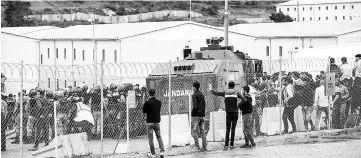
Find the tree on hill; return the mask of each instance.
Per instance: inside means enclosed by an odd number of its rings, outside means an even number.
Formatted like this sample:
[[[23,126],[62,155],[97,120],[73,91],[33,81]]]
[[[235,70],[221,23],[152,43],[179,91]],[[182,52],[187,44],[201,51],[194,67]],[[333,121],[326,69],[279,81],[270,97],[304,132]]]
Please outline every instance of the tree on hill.
[[[277,13],[279,12],[275,13],[272,13],[270,17],[269,18],[273,21],[277,23],[282,22],[293,22],[293,19],[288,15],[286,15],[281,12]]]
[[[8,1],[4,13],[4,19],[7,23],[7,27],[30,26],[32,21],[23,18],[31,14],[32,12],[30,8],[30,2],[24,2],[12,1]]]

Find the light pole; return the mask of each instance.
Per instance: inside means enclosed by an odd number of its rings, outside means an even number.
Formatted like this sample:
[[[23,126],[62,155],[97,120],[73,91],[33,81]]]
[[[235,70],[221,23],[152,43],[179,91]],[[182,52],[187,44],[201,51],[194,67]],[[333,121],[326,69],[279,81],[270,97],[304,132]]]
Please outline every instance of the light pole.
[[[93,47],[93,59],[94,57],[93,61],[95,62],[93,62],[94,70],[94,77],[93,86],[94,88],[97,84],[97,51],[96,47],[95,34],[95,20],[93,15],[93,19],[88,19],[88,20],[92,25],[92,31]]]
[[[228,46],[228,13],[229,15],[228,10],[228,0],[225,0],[225,9],[224,22],[225,36],[225,46]]]

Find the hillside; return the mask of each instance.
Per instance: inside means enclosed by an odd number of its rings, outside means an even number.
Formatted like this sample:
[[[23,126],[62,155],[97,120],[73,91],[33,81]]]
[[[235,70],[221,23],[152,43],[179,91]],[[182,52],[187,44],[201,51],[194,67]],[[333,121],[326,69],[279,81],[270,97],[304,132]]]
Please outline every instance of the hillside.
[[[90,13],[98,15],[109,16],[102,10],[107,8],[109,10],[116,16],[132,15],[142,13],[167,10],[178,10],[189,11],[190,7],[188,1],[163,1],[159,2],[141,1],[130,1],[123,2],[117,1],[111,2],[113,1],[49,1],[37,2],[30,2],[31,15],[40,14],[56,14],[85,13]],[[275,10],[275,5],[282,2],[278,1],[277,2],[267,1],[241,1],[243,2],[235,1],[231,1],[229,4],[229,9],[230,13],[229,17],[230,25],[253,22],[262,22],[269,21],[269,17]],[[192,21],[203,23],[215,26],[222,26],[223,24],[224,2],[218,1],[209,2],[199,1],[192,1],[192,11],[202,14],[204,17],[197,18],[193,18]],[[89,22],[83,21],[61,22],[34,21],[31,25],[35,26],[38,25],[53,25],[63,27],[79,24],[89,24]],[[184,18],[151,19],[146,21],[158,21],[181,20],[190,20],[186,17]],[[6,2],[2,3],[2,13],[3,11],[3,7],[6,8]],[[3,19],[4,14],[2,14]]]

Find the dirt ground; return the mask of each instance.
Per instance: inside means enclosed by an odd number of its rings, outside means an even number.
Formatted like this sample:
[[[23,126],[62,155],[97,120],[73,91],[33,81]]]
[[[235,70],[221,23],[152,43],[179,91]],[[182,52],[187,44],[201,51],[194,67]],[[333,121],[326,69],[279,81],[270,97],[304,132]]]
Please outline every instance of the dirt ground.
[[[351,141],[361,140],[361,127],[357,128],[348,129],[340,130],[333,130],[327,131],[327,130],[308,132],[302,132],[284,135],[266,136],[254,137],[257,144],[257,148],[271,148],[279,146],[283,146],[298,145],[303,146],[303,144],[306,146],[312,144],[322,144],[333,143],[340,144]],[[146,153],[149,151],[148,146],[148,141],[146,137],[142,138],[134,139],[130,141],[130,154],[115,154],[114,157],[129,158],[133,158],[146,157]],[[176,157],[184,155],[196,155],[200,152],[187,146],[185,147],[174,147],[170,150],[166,149],[165,153],[167,157],[168,156],[176,156]],[[1,153],[1,157],[20,157],[20,146],[17,144],[11,144],[12,138],[7,141],[7,151]],[[104,157],[113,157],[113,153],[115,145],[117,142],[117,140],[111,139],[105,139],[103,151],[104,151]],[[96,158],[100,157],[101,150],[101,143],[100,139],[95,141],[91,141],[92,154],[88,156],[82,156],[88,158]],[[223,148],[224,144],[223,142],[208,142],[208,153],[220,152]],[[33,144],[24,144],[24,149],[23,151],[24,157],[31,157],[31,153],[27,149],[31,148]],[[244,140],[237,139],[235,142],[235,147],[239,148],[238,147],[244,144]],[[43,143],[39,146],[42,147]]]

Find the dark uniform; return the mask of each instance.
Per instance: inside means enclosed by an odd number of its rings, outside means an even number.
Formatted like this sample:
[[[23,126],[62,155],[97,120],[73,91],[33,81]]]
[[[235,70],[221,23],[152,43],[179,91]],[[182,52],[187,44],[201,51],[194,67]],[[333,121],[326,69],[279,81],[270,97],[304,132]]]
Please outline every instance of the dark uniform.
[[[120,130],[118,130],[119,124],[119,119],[117,119],[117,116],[120,111],[120,95],[118,91],[115,90],[117,89],[111,89],[112,91],[108,98],[109,100],[107,108],[108,117],[106,122],[107,122],[106,126],[109,133],[113,138],[117,138],[118,134],[117,132]]]
[[[38,109],[38,113],[37,113],[35,126],[36,134],[35,143],[33,148],[29,149],[29,151],[34,151],[38,149],[38,145],[44,140],[45,140],[45,145],[46,147],[49,143],[49,129],[47,125],[48,118],[48,114],[49,110],[48,109],[50,102],[50,101],[45,98],[43,94],[41,94],[41,97],[37,99],[36,100],[36,106]],[[39,93],[43,93],[45,92],[41,92]]]
[[[91,94],[91,107],[92,113],[94,117],[94,120],[95,124],[93,128],[93,134],[97,136],[97,138],[100,138],[101,126],[101,96],[100,89],[96,89],[98,90],[94,90]]]

